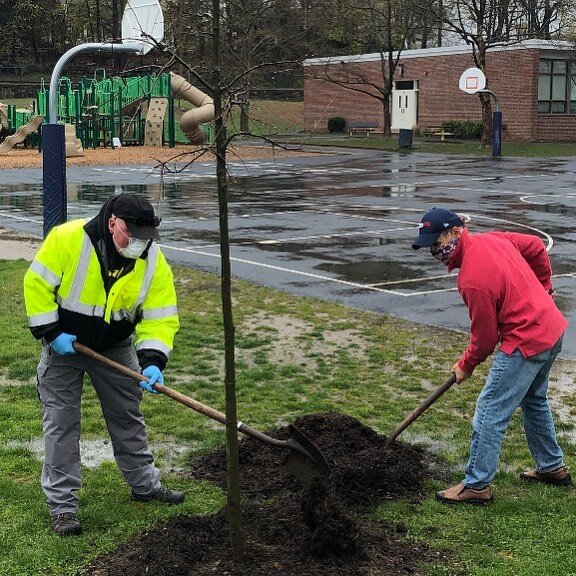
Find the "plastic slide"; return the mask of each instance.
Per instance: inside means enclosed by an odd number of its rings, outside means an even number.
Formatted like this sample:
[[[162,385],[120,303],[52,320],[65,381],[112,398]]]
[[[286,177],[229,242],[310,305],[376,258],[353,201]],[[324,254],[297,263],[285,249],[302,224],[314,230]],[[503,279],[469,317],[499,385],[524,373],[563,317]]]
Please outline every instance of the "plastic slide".
[[[0,104],[0,129],[1,129],[7,125],[7,113],[8,105],[1,103]]]
[[[0,145],[0,154],[4,154],[11,150],[15,145],[23,142],[30,133],[36,131],[44,120],[44,116],[38,115],[32,117],[29,123],[20,127],[15,133],[7,137]]]
[[[171,82],[171,89],[174,98],[181,98],[193,104],[196,108],[185,112],[181,118],[180,122],[180,126],[183,132],[192,144],[200,144],[204,143],[206,137],[204,131],[198,126],[202,123],[214,120],[215,114],[213,99],[198,89],[194,87],[182,77],[171,72],[170,74]]]

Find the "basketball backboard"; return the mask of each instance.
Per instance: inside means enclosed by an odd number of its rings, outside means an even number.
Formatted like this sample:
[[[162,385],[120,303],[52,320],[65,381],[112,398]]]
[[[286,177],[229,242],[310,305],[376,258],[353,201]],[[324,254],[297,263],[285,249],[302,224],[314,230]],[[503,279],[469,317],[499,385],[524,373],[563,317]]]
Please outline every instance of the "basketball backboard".
[[[158,0],[128,0],[123,16],[122,23],[122,36],[123,44],[133,45],[141,45],[142,47],[140,54],[146,54],[154,47],[148,36],[153,38],[158,41],[162,40],[164,36],[164,20],[162,10]]]
[[[477,68],[469,68],[464,71],[459,80],[459,89],[469,94],[474,94],[484,90],[486,86],[486,78],[483,72]]]

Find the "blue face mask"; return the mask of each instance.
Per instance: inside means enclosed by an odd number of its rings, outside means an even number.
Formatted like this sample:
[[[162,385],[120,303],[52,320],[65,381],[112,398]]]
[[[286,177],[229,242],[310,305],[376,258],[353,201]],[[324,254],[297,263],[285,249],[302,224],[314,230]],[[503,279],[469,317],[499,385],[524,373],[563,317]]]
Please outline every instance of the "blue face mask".
[[[455,238],[440,248],[431,252],[432,255],[439,260],[444,264],[448,266],[450,260],[455,250],[459,240],[459,238]]]

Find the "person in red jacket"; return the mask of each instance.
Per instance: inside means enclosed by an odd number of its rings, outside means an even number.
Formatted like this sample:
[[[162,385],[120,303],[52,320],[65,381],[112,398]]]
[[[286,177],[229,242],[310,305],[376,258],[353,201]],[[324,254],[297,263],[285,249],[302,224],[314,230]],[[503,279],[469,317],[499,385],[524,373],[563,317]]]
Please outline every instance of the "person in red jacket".
[[[490,484],[495,475],[503,437],[514,410],[521,408],[527,444],[536,464],[535,469],[522,472],[521,478],[528,481],[538,481],[556,485],[571,485],[572,481],[559,446],[547,396],[549,372],[562,346],[562,337],[568,323],[555,304],[551,278],[551,265],[543,240],[533,235],[508,232],[469,233],[464,224],[464,218],[449,210],[433,207],[421,220],[418,236],[412,245],[413,249],[428,247],[432,255],[445,264],[449,271],[458,268],[457,288],[468,310],[471,324],[469,345],[452,368],[458,384],[469,378],[476,366],[483,362],[499,345],[483,388],[477,400],[472,426],[470,454],[462,482],[437,493],[435,498],[446,503],[485,504],[493,500]]]

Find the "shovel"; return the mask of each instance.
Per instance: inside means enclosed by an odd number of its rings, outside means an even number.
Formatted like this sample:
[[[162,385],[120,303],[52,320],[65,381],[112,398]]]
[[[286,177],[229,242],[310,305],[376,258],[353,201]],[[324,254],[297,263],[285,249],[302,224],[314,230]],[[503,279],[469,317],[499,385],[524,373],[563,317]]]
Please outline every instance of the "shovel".
[[[324,457],[316,445],[300,430],[291,424],[287,426],[290,436],[289,440],[280,440],[267,435],[239,421],[238,430],[244,434],[255,438],[273,447],[285,449],[289,451],[284,461],[284,465],[290,473],[298,479],[305,487],[309,487],[313,478],[319,476],[329,476],[330,468]],[[223,413],[163,384],[155,383],[153,389],[210,418],[226,425],[226,415]],[[137,381],[150,381],[147,377],[121,364],[102,355],[82,344],[74,341],[73,346],[76,351],[113,368]]]
[[[440,386],[435,390],[415,409],[401,422],[388,438],[384,446],[384,449],[388,449],[398,436],[426,410],[456,382],[456,374],[453,372],[449,378]]]

